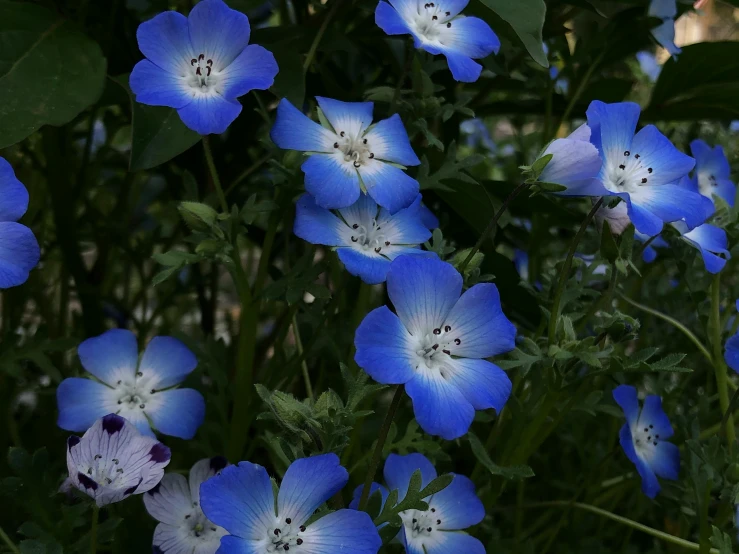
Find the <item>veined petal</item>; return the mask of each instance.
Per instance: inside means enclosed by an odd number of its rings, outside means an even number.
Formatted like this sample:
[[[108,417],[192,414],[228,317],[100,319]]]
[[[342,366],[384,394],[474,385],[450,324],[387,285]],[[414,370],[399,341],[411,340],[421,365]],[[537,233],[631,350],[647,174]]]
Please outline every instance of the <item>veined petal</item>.
[[[340,464],[339,457],[331,453],[296,460],[288,468],[281,483],[277,501],[278,515],[281,519],[291,518],[296,526],[304,523],[316,510],[320,506],[345,486],[348,481],[348,472]]]
[[[724,358],[729,367],[736,372],[739,372],[739,332],[728,339],[725,345]]]
[[[466,554],[486,554],[485,546],[477,539],[463,532],[443,532],[439,531],[431,534],[428,538],[424,537],[423,545],[425,549],[425,554],[444,554],[454,552],[463,552]],[[424,550],[420,550],[419,554],[423,554]]]
[[[431,237],[431,233],[428,227],[424,224],[422,213],[421,195],[419,194],[415,201],[408,207],[401,210],[392,215],[385,209],[381,209],[377,220],[378,226],[381,226],[385,236],[389,242],[394,245],[416,245],[421,244],[426,241]]]
[[[332,126],[337,135],[342,132],[351,137],[359,137],[371,123],[373,118],[373,102],[346,102],[317,96],[316,99],[320,108]]]
[[[409,21],[419,14],[421,7],[418,0],[389,0],[390,4],[395,8],[404,20]]]
[[[661,185],[675,182],[690,172],[695,165],[695,160],[679,151],[654,125],[647,125],[638,132],[634,137],[631,148],[635,154],[639,153],[642,167],[648,167],[653,170],[649,176],[650,189],[652,185]]]
[[[136,97],[136,101],[146,105],[159,106],[165,106],[177,109],[181,108],[193,101],[192,90],[184,78],[161,68],[148,60],[140,60],[135,66],[129,78],[129,84]]]
[[[617,404],[622,408],[626,417],[629,427],[636,425],[639,415],[640,410],[639,405],[636,388],[628,385],[620,385],[613,390],[612,395]]]
[[[281,148],[309,152],[333,153],[334,149],[335,135],[317,123],[311,120],[287,100],[283,98],[278,105],[275,122],[270,132],[270,136],[274,143]]]
[[[359,277],[367,284],[377,284],[385,282],[387,273],[390,267],[391,260],[386,257],[371,250],[361,251],[350,246],[339,248],[337,252],[339,258],[342,262],[349,273]]]
[[[369,313],[360,324],[356,331],[354,344],[356,348],[355,362],[374,379],[379,382],[389,384],[404,384],[414,377],[414,369],[418,363],[417,357],[411,347],[411,337],[399,318],[389,310],[385,305]]]
[[[83,341],[78,348],[78,355],[83,367],[90,373],[103,382],[113,386],[120,380],[133,378],[136,372],[138,361],[138,349],[136,338],[132,332],[122,329],[111,329],[100,335]]]
[[[592,101],[586,112],[588,124],[591,129],[591,141],[604,155],[606,159],[621,157],[624,152],[630,149],[640,113],[640,108],[637,103],[625,102],[608,104],[598,101]]]
[[[243,107],[237,100],[228,100],[217,94],[197,95],[189,104],[178,109],[178,114],[185,125],[201,135],[222,134],[240,113]]]
[[[156,336],[148,344],[139,363],[138,371],[143,374],[144,378],[151,378],[148,382],[153,389],[164,389],[180,383],[196,368],[198,362],[193,353],[178,339],[165,336]]]
[[[598,151],[591,143],[571,138],[556,139],[547,147],[542,156],[550,154],[553,156],[539,177],[539,181],[559,184],[569,188],[559,193],[563,195],[584,195],[601,196],[610,194],[597,178],[602,165],[602,160]]]
[[[139,48],[146,58],[162,69],[176,75],[182,76],[190,71],[190,61],[196,56],[192,47],[188,27],[187,18],[176,11],[166,11],[139,25],[136,33]]]
[[[365,136],[371,146],[372,152],[377,160],[385,160],[407,166],[412,166],[419,165],[420,161],[411,146],[407,132],[398,114],[393,114],[390,118],[382,120],[375,125]]]
[[[188,528],[183,526],[177,526],[160,523],[155,529],[152,544],[154,554],[194,554],[194,548],[201,542],[198,538],[198,543],[195,542],[195,537],[190,533]],[[217,542],[210,554],[214,554],[218,546]]]
[[[203,482],[220,473],[223,469],[229,465],[227,460],[222,456],[214,456],[214,457],[202,459],[195,463],[190,470],[188,479],[191,501],[199,505],[200,497],[200,487]]]
[[[731,258],[728,248],[728,241],[724,230],[709,224],[703,224],[684,234],[682,238],[698,249],[701,253],[706,269],[713,274],[720,272],[726,264],[727,260]]]
[[[498,52],[500,48],[500,40],[485,21],[476,17],[459,16],[450,21],[451,25],[444,33],[444,47],[442,51],[446,54],[452,53],[471,58],[479,59]]]
[[[184,476],[176,473],[166,473],[162,479],[159,485],[146,493],[143,498],[147,512],[158,521],[173,526],[178,526],[182,524],[186,516],[192,512],[193,508],[188,483]]]
[[[456,386],[443,378],[437,371],[419,371],[415,377],[406,384],[406,391],[413,401],[414,413],[419,424],[426,433],[442,437],[446,440],[453,440],[466,434],[474,418],[475,409]]]
[[[193,49],[196,54],[204,54],[207,59],[213,59],[215,71],[219,72],[224,70],[247,46],[250,38],[250,27],[248,17],[242,13],[230,8],[221,0],[201,0],[191,11],[188,18],[189,33]]]
[[[273,54],[261,46],[257,45],[248,45],[236,58],[233,62],[226,67],[222,75],[220,84],[220,92],[227,98],[236,98],[254,90],[266,90],[272,86],[279,69]]]
[[[386,34],[390,35],[411,34],[412,32],[409,26],[395,8],[386,2],[381,0],[378,4],[375,11],[375,22]]]
[[[637,230],[651,236],[659,233],[662,227],[650,226],[643,228],[640,216],[633,213],[634,206],[648,211],[663,222],[670,222],[684,220],[690,228],[696,227],[704,222],[706,217],[705,207],[699,195],[676,185],[668,184],[666,185],[648,186],[640,187],[638,191],[630,194],[630,203],[632,208],[629,215]]]
[[[370,159],[358,169],[360,175],[368,193],[379,205],[385,208],[392,214],[410,205],[415,199],[419,192],[419,182],[407,175],[402,169],[375,159]]]
[[[220,547],[217,552],[219,554],[264,554],[264,542],[261,540],[246,540],[235,536],[227,535],[221,538]]]
[[[305,174],[305,188],[315,199],[316,203],[320,206],[330,209],[344,208],[355,203],[360,195],[359,177],[352,165],[345,162],[333,154],[313,154],[306,159],[301,168]]]
[[[654,395],[648,395],[645,399],[641,413],[636,424],[636,428],[648,428],[650,432],[659,435],[660,442],[673,436],[674,432],[667,416],[662,408],[661,397]]]
[[[455,474],[452,483],[429,500],[429,506],[434,508],[436,517],[442,520],[438,530],[449,531],[465,529],[481,522],[485,515],[485,509],[482,502],[476,494],[474,483],[467,477]]]
[[[90,428],[98,419],[115,410],[116,402],[114,391],[104,385],[89,379],[75,378],[67,378],[60,383],[56,392],[59,415],[57,424],[60,428],[71,431],[83,432]]]
[[[303,194],[296,203],[296,213],[293,231],[295,235],[313,244],[319,244],[329,246],[338,246],[345,245],[345,241],[342,236],[341,229],[347,226],[335,215],[329,210],[317,205],[314,198],[308,194]]]
[[[450,70],[454,79],[460,82],[470,83],[477,81],[482,71],[482,65],[478,63],[468,56],[453,50],[449,50],[444,52]],[[432,49],[424,45],[423,48],[428,51]],[[434,51],[430,53],[436,54]]]
[[[203,421],[205,414],[205,401],[201,393],[193,389],[173,389],[159,392],[151,396],[146,405],[145,413],[152,421],[154,428],[164,434],[188,440],[192,438]]]
[[[415,471],[420,470],[422,479],[421,488],[424,488],[437,477],[437,472],[433,465],[426,457],[418,453],[414,453],[406,455],[398,455],[393,453],[388,456],[385,463],[383,473],[386,484],[387,483],[389,491],[398,490],[398,496],[399,500],[404,499],[407,492],[411,477]]]
[[[25,213],[28,207],[29,197],[28,193],[25,187],[16,177],[13,169],[9,162],[0,156],[0,222],[14,222],[20,219]]]
[[[651,236],[658,235],[662,231],[664,223],[662,219],[653,213],[645,207],[631,201],[628,195],[624,195],[626,196],[627,211],[629,218],[635,226],[636,231],[647,236]]]
[[[512,388],[512,384],[506,373],[493,363],[481,359],[461,358],[455,358],[447,363],[449,370],[445,375],[449,382],[460,390],[468,402],[477,410],[482,410],[494,408],[498,415],[509,398]]]
[[[19,223],[8,221],[0,222],[0,289],[10,288],[24,283],[28,278],[30,271],[38,264],[40,257],[40,250],[37,240],[29,228]]]
[[[377,221],[378,215],[378,207],[375,201],[368,194],[360,194],[356,202],[348,206],[340,208],[338,210],[345,223],[350,227],[354,225],[363,226],[367,229],[373,226],[373,220]]]
[[[382,545],[382,541],[370,517],[367,513],[349,509],[342,509],[326,515],[308,526],[306,530],[300,534],[304,541],[299,550],[308,554],[343,554],[349,552],[353,554],[376,554]]]

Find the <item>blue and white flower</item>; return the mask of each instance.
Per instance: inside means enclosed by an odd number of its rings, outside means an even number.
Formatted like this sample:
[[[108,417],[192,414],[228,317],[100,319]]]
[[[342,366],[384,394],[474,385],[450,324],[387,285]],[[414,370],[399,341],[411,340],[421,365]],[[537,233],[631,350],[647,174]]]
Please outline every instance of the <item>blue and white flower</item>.
[[[451,484],[441,491],[425,499],[429,506],[427,511],[409,510],[399,513],[403,523],[398,537],[403,544],[407,554],[447,554],[452,553],[485,554],[484,545],[477,539],[462,531],[481,522],[486,514],[483,504],[476,494],[474,483],[465,476],[454,474]],[[384,468],[384,476],[387,488],[374,483],[371,490],[381,489],[384,499],[388,490],[398,490],[399,501],[403,499],[407,493],[411,477],[415,471],[420,470],[422,478],[422,489],[437,477],[437,472],[429,460],[421,454],[416,453],[403,456],[392,454],[387,458]],[[350,507],[355,506],[362,490],[361,486],[354,491],[354,501]]]
[[[356,363],[377,381],[388,384],[403,384],[412,401],[416,418],[425,432],[451,440],[466,434],[476,411],[493,408],[499,413],[511,393],[511,383],[504,371],[485,359],[514,349],[515,328],[503,313],[497,288],[494,284],[484,283],[475,285],[462,294],[463,278],[453,266],[436,258],[416,256],[400,256],[393,261],[387,276],[387,291],[398,315],[385,306],[374,310],[365,317],[355,333]]]
[[[29,273],[38,263],[40,258],[40,250],[37,240],[29,228],[17,222],[25,213],[28,207],[29,195],[23,184],[17,179],[11,166],[4,158],[0,158],[0,290],[20,285],[28,279]]]
[[[719,145],[712,148],[703,140],[697,139],[690,143],[691,152],[696,159],[695,174],[691,182],[695,190],[710,199],[715,195],[720,197],[731,206],[734,206],[736,194],[736,187],[731,178],[731,170],[723,148]]]
[[[318,508],[348,483],[348,473],[341,465],[336,454],[325,454],[308,458],[299,459],[292,463],[285,474],[275,501],[272,482],[264,467],[246,461],[226,467],[221,473],[201,485],[201,506],[207,518],[231,533],[221,538],[220,554],[270,554],[287,551],[296,554],[376,554],[383,543],[369,515],[355,510],[343,509],[328,514],[309,524],[307,522]]]
[[[715,274],[721,271],[731,257],[728,247],[728,241],[726,233],[724,230],[711,224],[705,223],[691,230],[682,222],[677,222],[672,224],[681,234],[681,239],[695,248],[700,252],[706,269],[710,274]]]
[[[219,549],[221,537],[227,534],[226,530],[209,521],[205,516],[200,505],[200,487],[202,483],[220,473],[228,464],[225,458],[218,456],[201,460],[194,464],[189,473],[189,480],[179,473],[166,473],[158,485],[147,492],[143,497],[146,509],[150,515],[160,522],[155,529],[153,540],[153,554],[214,554]]]
[[[272,85],[279,68],[272,53],[257,45],[249,45],[250,27],[247,16],[230,8],[221,0],[201,0],[191,11],[188,18],[175,11],[167,11],[140,25],[137,31],[138,46],[146,59],[137,63],[130,77],[130,87],[139,103],[175,108],[186,126],[202,135],[223,133],[241,112],[242,107],[237,98],[253,90],[266,90]]]
[[[164,476],[164,468],[170,463],[170,449],[152,437],[142,435],[133,424],[116,414],[108,414],[94,423],[82,437],[72,436],[67,440],[67,463],[69,474],[69,484],[93,498],[98,506],[103,506],[120,501],[134,494],[142,494],[154,488]]]
[[[661,489],[657,477],[670,480],[677,480],[680,466],[680,456],[678,447],[667,441],[674,433],[667,416],[662,408],[660,396],[649,395],[645,398],[643,407],[640,409],[636,388],[626,385],[621,385],[613,390],[613,397],[624,412],[627,422],[620,430],[620,443],[627,457],[635,466],[642,480],[642,491],[650,498],[655,498]]]
[[[648,15],[662,20],[662,23],[652,29],[652,34],[655,39],[662,47],[666,49],[671,56],[675,57],[682,51],[675,43],[675,18],[677,15],[677,5],[676,0],[651,0],[648,10]]]
[[[364,194],[350,207],[341,209],[336,213],[320,207],[310,195],[306,194],[297,201],[294,234],[311,243],[335,247],[339,258],[351,274],[358,276],[367,284],[376,284],[384,282],[392,260],[403,254],[434,255],[429,252],[420,249],[419,245],[432,237],[429,229],[424,225],[420,210],[421,200],[420,194],[410,206],[391,215],[386,209],[378,207],[373,199]]]
[[[459,14],[467,6],[468,0],[435,0],[431,2],[423,0],[390,0],[390,3],[381,0],[376,8],[375,17],[376,24],[388,35],[400,35],[409,34],[413,36],[415,47],[435,55],[441,54],[446,56],[449,67],[455,80],[463,82],[477,82],[483,67],[473,60],[484,58],[493,53],[497,54],[500,48],[500,41],[487,23],[476,17],[467,17]]]
[[[80,343],[78,353],[82,365],[95,379],[67,378],[57,388],[57,398],[59,412],[58,425],[65,430],[84,431],[105,413],[116,413],[136,425],[143,434],[153,436],[152,427],[160,433],[186,439],[191,439],[204,419],[205,403],[202,395],[197,390],[173,388],[184,380],[197,366],[197,360],[191,351],[179,340],[167,336],[154,337],[149,343],[140,360],[136,338],[129,330],[114,329]]]
[[[366,192],[381,206],[393,213],[410,205],[418,195],[420,184],[397,166],[419,166],[420,161],[412,149],[407,133],[398,114],[372,125],[373,102],[357,102],[349,103],[316,96],[320,111],[327,121],[322,126],[312,121],[285,99],[278,104],[276,121],[271,131],[271,138],[280,148],[305,152],[309,156],[301,166],[305,176],[305,188],[315,199],[319,206],[329,209],[345,208],[355,203],[362,192]]]

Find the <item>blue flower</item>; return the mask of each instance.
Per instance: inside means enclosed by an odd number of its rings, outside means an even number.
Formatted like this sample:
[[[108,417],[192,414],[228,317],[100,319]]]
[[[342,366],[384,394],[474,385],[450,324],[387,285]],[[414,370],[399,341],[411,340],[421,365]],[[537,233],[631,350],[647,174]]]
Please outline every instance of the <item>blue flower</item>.
[[[652,52],[645,51],[641,51],[636,54],[637,60],[643,73],[653,82],[657,80],[662,70],[662,66],[658,61],[656,57]]]
[[[111,413],[95,421],[85,433],[83,437],[72,436],[67,439],[67,464],[69,475],[68,485],[78,489],[93,498],[98,506],[103,506],[120,501],[134,494],[140,494],[151,490],[158,485],[164,474],[164,468],[169,464],[171,456],[170,449],[152,437],[142,435],[133,424],[121,417]]]
[[[680,222],[671,224],[681,233],[681,239],[700,251],[706,270],[710,273],[715,274],[721,271],[731,257],[728,248],[728,240],[724,230],[711,224],[703,224],[689,231],[683,222]]]
[[[37,240],[29,228],[17,222],[25,213],[28,207],[29,195],[23,184],[17,179],[11,166],[4,158],[0,158],[0,290],[22,284],[28,279],[29,273],[38,263],[40,256],[40,250]]]
[[[739,332],[738,332],[727,340],[725,345],[724,358],[728,366],[737,373],[739,373]],[[739,300],[737,300],[737,310],[739,310]]]
[[[325,454],[297,460],[290,465],[282,480],[275,502],[272,482],[264,467],[248,462],[226,467],[220,474],[203,483],[200,492],[202,509],[210,521],[225,528],[230,534],[221,538],[220,554],[266,554],[290,550],[298,554],[340,554],[350,552],[354,554],[376,554],[383,543],[368,513],[347,509],[342,509],[328,514],[309,524],[307,522],[318,508],[347,484],[348,474],[335,454]]]
[[[492,408],[499,412],[509,398],[511,383],[504,371],[485,359],[514,349],[515,328],[502,312],[498,290],[494,284],[484,283],[475,285],[462,294],[463,279],[453,266],[436,258],[413,256],[399,256],[391,265],[387,277],[387,292],[396,310],[397,316],[384,306],[369,313],[358,327],[355,337],[356,354],[355,361],[377,382],[389,384],[405,384],[405,389],[412,400],[416,418],[425,432],[450,440],[465,435],[477,410]]]
[[[680,462],[679,447],[666,441],[674,434],[667,416],[662,408],[660,396],[648,395],[645,399],[643,407],[640,411],[636,388],[626,385],[622,385],[613,390],[613,397],[624,412],[627,422],[620,430],[620,443],[627,457],[635,466],[642,480],[642,491],[650,498],[654,498],[661,489],[657,477],[675,481],[678,477]]]
[[[316,96],[320,111],[329,122],[324,127],[312,121],[285,99],[278,104],[276,121],[271,131],[271,139],[281,148],[306,152],[309,156],[302,166],[305,177],[305,188],[315,199],[319,206],[330,209],[345,208],[355,203],[363,190],[379,204],[393,213],[410,205],[418,195],[419,183],[396,165],[407,166],[419,165],[420,161],[413,150],[400,117],[396,114],[372,126],[373,102],[348,103]]]
[[[388,3],[381,0],[376,8],[375,17],[376,24],[388,35],[412,34],[416,48],[422,49],[433,55],[445,54],[450,69],[455,80],[463,82],[475,82],[479,77],[483,67],[472,59],[484,58],[500,50],[500,41],[488,24],[479,18],[462,16],[460,13],[466,6],[469,0],[439,0],[432,2],[421,0],[392,0]]]
[[[130,77],[130,86],[139,103],[175,108],[186,126],[202,135],[223,133],[241,112],[242,107],[237,98],[254,89],[264,90],[272,86],[278,68],[272,53],[257,45],[249,45],[250,27],[247,16],[230,8],[221,0],[202,0],[192,10],[187,18],[176,11],[167,11],[140,25],[137,31],[138,46],[147,59],[137,62]]]
[[[152,338],[139,361],[136,337],[128,330],[114,329],[80,343],[78,353],[82,366],[96,379],[66,378],[57,388],[57,400],[59,411],[58,425],[63,429],[74,431],[85,431],[102,415],[109,413],[119,414],[138,427],[143,434],[153,436],[152,426],[160,433],[186,439],[192,438],[204,419],[205,401],[197,390],[173,388],[184,380],[197,366],[197,359],[184,344],[175,338],[163,336]]]
[[[652,34],[655,39],[662,47],[666,49],[671,56],[676,57],[682,50],[674,44],[675,34],[674,21],[677,14],[677,9],[676,0],[651,0],[648,10],[648,15],[662,20],[662,23],[652,29]]]
[[[551,158],[538,178],[539,182],[554,183],[568,188],[555,194],[567,196],[600,196],[609,194],[598,178],[603,162],[597,148],[590,142],[591,136],[591,129],[586,125],[582,125],[566,138],[557,139],[548,144],[539,157],[543,157],[551,154]]]
[[[392,260],[403,254],[434,255],[420,249],[419,245],[430,238],[432,232],[424,225],[420,210],[421,194],[409,207],[390,215],[388,211],[379,207],[368,195],[362,195],[352,206],[338,210],[338,215],[317,205],[312,196],[305,194],[297,201],[294,234],[311,243],[335,247],[340,259],[351,274],[358,276],[367,284],[376,284],[384,282]]]
[[[438,493],[424,499],[430,507],[426,511],[410,510],[399,513],[403,523],[398,537],[403,544],[407,554],[447,554],[452,553],[485,554],[485,548],[479,540],[462,531],[481,522],[486,514],[483,504],[476,494],[473,482],[465,476],[454,474],[450,485]],[[404,456],[392,454],[387,458],[384,468],[384,478],[389,488],[374,483],[370,491],[383,490],[383,503],[386,498],[388,490],[398,490],[399,501],[403,499],[407,492],[411,477],[415,471],[420,470],[422,478],[422,489],[437,477],[437,472],[429,460],[421,454],[415,453]],[[354,500],[350,507],[356,506],[362,490],[361,486],[354,491]]]
[[[715,195],[719,196],[731,206],[735,205],[736,187],[731,179],[731,170],[723,148],[717,145],[713,149],[703,140],[698,139],[691,142],[690,147],[692,153],[696,160],[695,173],[692,183],[697,191],[710,199]]]
[[[478,118],[464,120],[460,126],[460,130],[465,136],[465,141],[466,145],[473,148],[481,145],[492,154],[496,153],[497,147],[491,135],[490,131],[482,119]]]

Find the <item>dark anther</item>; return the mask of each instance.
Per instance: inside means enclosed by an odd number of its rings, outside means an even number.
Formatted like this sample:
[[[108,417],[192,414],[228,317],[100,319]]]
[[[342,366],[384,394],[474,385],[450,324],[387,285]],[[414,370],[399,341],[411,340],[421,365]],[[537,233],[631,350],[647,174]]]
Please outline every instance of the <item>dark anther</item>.
[[[448,325],[444,327],[444,331],[448,333],[449,332],[451,331],[451,327]]]
[[[412,521],[413,523],[417,523],[417,519],[413,519]]]
[[[655,435],[655,439],[659,439],[659,435]]]
[[[291,520],[292,522],[291,518],[286,518],[286,520],[285,520],[287,524],[291,524]]]
[[[375,156],[375,154],[374,153],[370,153],[369,156],[369,158],[373,159]]]
[[[655,441],[653,442],[654,446],[657,446],[658,442],[657,444],[657,441]]]
[[[191,516],[191,514],[189,514],[185,516],[185,519],[189,519]]]
[[[642,181],[641,181],[643,184],[648,182],[648,179],[646,178],[642,178]]]
[[[119,464],[119,460],[117,459],[112,459],[112,463],[113,461],[115,465],[118,465]]]
[[[649,169],[648,167],[648,173],[650,173],[650,175],[653,171],[654,170],[650,167]]]
[[[391,242],[390,244],[390,241],[385,241],[385,246],[390,246]]]
[[[445,13],[446,16],[450,16],[451,13],[448,11],[446,12]]]
[[[630,150],[629,152],[628,150],[624,152],[624,156],[628,156],[626,157],[630,156]]]
[[[116,472],[121,474],[124,473],[124,469],[120,468],[116,470]]]
[[[145,408],[145,404],[140,404],[139,407],[140,409],[144,409]]]
[[[211,531],[215,532],[217,529],[214,527],[209,528],[211,529]]]
[[[635,159],[639,159],[640,158],[640,154],[636,154],[635,157]]]
[[[97,454],[94,456],[94,460],[101,459],[103,455]]]
[[[333,146],[335,147],[333,148],[339,148],[339,146],[338,142],[335,142]]]
[[[305,525],[301,525],[299,528],[301,532],[305,532],[306,530],[306,529]]]
[[[356,229],[360,226],[359,225],[355,223],[355,224],[352,225],[353,230],[354,229]]]
[[[438,20],[438,16],[434,15],[433,17],[432,15],[432,20]]]
[[[429,532],[433,531],[432,530],[432,527],[428,527],[427,530]]]
[[[213,61],[212,59],[208,59],[207,61],[207,65],[211,66],[213,65]]]
[[[344,137],[345,136],[345,132],[343,131],[341,131],[340,134],[341,137]]]
[[[452,353],[448,350],[443,349],[442,352],[448,355],[449,355]]]
[[[366,138],[364,139],[363,140],[363,144],[367,144],[368,140]]]
[[[652,438],[651,435],[647,437],[647,441],[651,441]]]
[[[143,373],[140,371],[139,371],[135,374],[139,377],[143,376]]]
[[[357,168],[361,166],[360,162],[356,161],[354,161],[353,164],[355,168]]]
[[[155,389],[151,389],[150,392],[150,394],[155,394],[156,390]]]
[[[122,382],[123,381],[119,380],[117,382],[118,385],[122,384]]]
[[[654,427],[653,424],[650,424],[649,427],[651,429],[655,428]]]
[[[205,58],[204,54],[201,53],[198,58],[198,60],[203,60]]]
[[[121,400],[118,400],[118,403],[119,405],[123,403],[122,402]]]
[[[448,22],[447,24],[447,28],[451,28],[452,24],[451,26],[451,22]]]
[[[431,508],[431,512],[434,513],[436,512],[436,509],[435,508]]]
[[[715,180],[715,176],[714,175],[710,175],[709,178],[711,180]]]
[[[644,432],[648,432],[648,428],[646,426],[644,429]]]
[[[197,59],[192,59],[191,62],[191,66],[193,66],[197,63]]]
[[[377,247],[373,250],[377,253],[380,253],[381,249],[381,247]]]
[[[283,547],[284,550],[287,551],[289,550],[289,545],[285,544]]]
[[[211,74],[211,67],[209,66],[205,69],[207,69],[207,76],[210,76]]]
[[[454,342],[456,345],[460,345],[461,344],[461,340],[458,338],[457,337],[454,341]]]
[[[441,333],[441,329],[437,328],[433,330],[433,334],[438,335]]]
[[[623,170],[625,170],[625,166],[626,165],[622,164],[618,166],[620,167],[619,168]]]
[[[277,536],[281,533],[281,530],[279,529],[275,529],[274,531],[274,535]]]
[[[199,66],[196,71],[196,75],[201,76],[201,69]]]
[[[352,242],[356,242],[359,240],[356,237],[352,236],[351,238]]]
[[[303,539],[299,538],[296,540],[296,544],[298,545],[302,545],[303,543]]]
[[[436,344],[432,346],[432,349],[437,350],[439,345],[437,344]]]
[[[427,2],[424,6],[425,9],[428,9],[429,5]]]
[[[440,525],[441,524],[441,520],[439,519],[438,518],[436,522],[438,524],[436,525]]]

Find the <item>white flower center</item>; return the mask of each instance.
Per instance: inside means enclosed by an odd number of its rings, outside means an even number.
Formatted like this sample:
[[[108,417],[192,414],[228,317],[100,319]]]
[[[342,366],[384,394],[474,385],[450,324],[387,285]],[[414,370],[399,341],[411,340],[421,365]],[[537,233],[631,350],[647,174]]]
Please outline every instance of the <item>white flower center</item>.
[[[438,516],[435,508],[431,507],[427,511],[409,510],[399,514],[404,523],[406,529],[406,533],[413,539],[428,537],[442,525],[442,521]]]
[[[716,178],[714,175],[703,172],[698,172],[697,177],[699,192],[704,196],[705,196],[711,199],[715,189],[718,185]]]
[[[356,249],[367,251],[372,250],[377,253],[381,253],[383,247],[387,247],[392,245],[383,232],[381,227],[374,218],[368,224],[354,223],[350,226],[351,232],[350,239]]]
[[[118,380],[114,388],[118,406],[117,414],[126,417],[136,412],[144,411],[148,403],[157,392],[151,385],[152,378],[138,371],[132,379],[126,379]]]
[[[442,377],[446,377],[446,369],[453,352],[454,347],[461,345],[461,340],[449,325],[446,325],[435,329],[421,338],[416,349],[416,354],[419,358],[417,368],[423,364],[429,369],[439,369]]]
[[[206,542],[217,537],[218,529],[214,524],[207,519],[199,506],[195,503],[193,503],[194,511],[186,515],[184,524],[189,530],[192,536],[205,542]]]
[[[207,93],[215,89],[220,80],[220,73],[215,68],[213,59],[207,57],[202,52],[197,58],[193,58],[189,61],[190,71],[187,77],[187,82],[190,87],[196,91]]]
[[[276,518],[274,527],[270,529],[265,542],[265,553],[270,554],[279,552],[283,553],[291,550],[301,552],[300,546],[304,544],[304,540],[299,535],[307,529],[304,525],[297,526],[290,518]]]
[[[451,12],[443,9],[442,6],[434,2],[424,4],[422,9],[419,9],[418,13],[413,16],[410,22],[412,30],[427,42],[439,45],[443,44],[443,39],[447,33],[447,29],[452,27],[451,16]]]
[[[373,159],[375,156],[371,149],[367,139],[359,135],[353,137],[344,131],[339,131],[333,146],[343,158],[343,161],[349,163],[351,162],[356,169],[367,163],[369,159]]]
[[[116,458],[108,459],[104,458],[102,454],[98,453],[93,456],[93,459],[87,467],[78,467],[79,473],[85,475],[91,479],[97,484],[114,488],[119,487],[118,483],[125,474],[125,470],[120,464],[120,460]]]
[[[636,426],[631,429],[632,439],[636,452],[639,456],[647,461],[651,461],[656,453],[656,448],[660,442],[660,438],[659,434],[655,432],[653,424],[644,423],[639,421]]]
[[[607,161],[606,174],[604,181],[604,186],[609,190],[613,192],[623,192],[632,193],[637,191],[640,186],[647,185],[650,179],[654,174],[653,168],[643,165],[640,153],[633,153],[627,150],[623,154],[623,158],[610,159]]]

